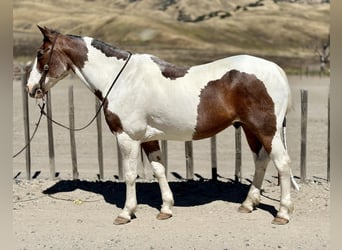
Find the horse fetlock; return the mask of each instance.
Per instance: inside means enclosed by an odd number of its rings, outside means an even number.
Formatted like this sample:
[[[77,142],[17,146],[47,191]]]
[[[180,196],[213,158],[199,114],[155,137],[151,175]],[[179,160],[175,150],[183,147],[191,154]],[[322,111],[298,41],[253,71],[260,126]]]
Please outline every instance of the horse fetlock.
[[[163,203],[163,204],[160,211],[162,212],[160,213],[172,214],[172,204],[168,203]]]
[[[247,213],[251,212],[259,205],[260,201],[260,193],[255,191],[251,190],[248,194],[247,198],[245,200],[241,205],[239,208],[239,212],[243,213]]]
[[[278,214],[291,214],[294,210],[294,206],[293,202],[289,201],[283,202],[281,200],[280,205],[280,206]]]
[[[174,201],[172,193],[168,194],[163,194],[163,207],[164,205],[167,206],[172,207],[174,205]]]

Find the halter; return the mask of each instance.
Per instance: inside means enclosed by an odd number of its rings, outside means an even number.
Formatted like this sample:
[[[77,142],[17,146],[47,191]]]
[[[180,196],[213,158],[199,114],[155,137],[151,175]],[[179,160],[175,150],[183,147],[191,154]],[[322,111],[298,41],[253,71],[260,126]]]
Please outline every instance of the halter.
[[[49,67],[51,60],[54,47],[55,46],[58,35],[58,33],[57,33],[53,42],[52,45],[49,55],[48,61],[47,62],[43,67],[43,72],[41,77],[39,81],[39,86],[41,90],[43,90],[43,86],[45,83],[46,78],[49,70]]]
[[[85,126],[78,128],[71,128],[60,123],[61,122],[56,121],[47,115],[45,111],[44,112],[44,108],[45,102],[44,105],[42,107],[38,104],[41,110],[41,113],[46,116],[49,120],[59,126],[71,131],[80,131],[85,129],[91,125],[91,124],[96,118],[100,112],[108,96],[115,84],[126,67],[132,55],[133,54],[129,51],[127,51],[129,55],[127,58],[127,59],[119,72],[116,76],[106,94],[102,100],[101,104],[96,112],[94,116]],[[46,75],[48,70],[48,65],[46,64],[45,63],[44,67],[47,66],[47,71],[44,70],[44,74],[46,71]],[[52,50],[51,50],[49,59],[51,59]]]
[[[129,55],[126,61],[121,69],[118,74],[117,74],[110,87],[102,101],[101,104],[96,112],[94,117],[84,126],[80,128],[71,128],[64,125],[59,122],[56,121],[47,115],[48,114],[44,111],[45,103],[44,101],[42,106],[38,104],[38,105],[40,109],[40,116],[37,123],[36,122],[36,127],[31,137],[26,145],[18,152],[14,155],[11,157],[14,158],[16,157],[21,153],[29,146],[35,135],[38,129],[42,116],[45,115],[47,119],[59,126],[60,126],[68,130],[75,131],[80,131],[90,126],[92,123],[96,118],[100,112],[105,102],[105,101],[113,87],[126,67],[132,55],[131,51],[127,51]],[[39,83],[41,90],[44,82],[45,82],[46,76],[49,70],[49,65],[51,60],[53,49],[57,39],[58,34],[57,33],[56,37],[53,42],[49,56],[48,62],[44,66],[44,71],[39,82]]]

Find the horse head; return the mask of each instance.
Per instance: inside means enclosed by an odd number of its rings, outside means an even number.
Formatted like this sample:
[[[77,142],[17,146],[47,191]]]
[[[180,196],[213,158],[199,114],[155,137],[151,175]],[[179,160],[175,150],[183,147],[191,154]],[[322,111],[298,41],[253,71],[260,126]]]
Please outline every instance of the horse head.
[[[64,78],[70,71],[72,65],[70,59],[63,50],[62,44],[64,44],[65,36],[54,30],[52,30],[46,27],[42,27],[38,26],[43,36],[43,41],[42,45],[38,48],[37,52],[27,84],[27,90],[30,96],[36,98],[42,98],[47,93],[49,89],[53,86],[60,80]]]

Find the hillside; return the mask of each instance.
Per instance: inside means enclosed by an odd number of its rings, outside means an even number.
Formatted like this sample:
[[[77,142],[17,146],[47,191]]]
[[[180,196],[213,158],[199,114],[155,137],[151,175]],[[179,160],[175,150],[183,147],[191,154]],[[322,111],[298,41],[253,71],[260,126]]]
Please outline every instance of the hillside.
[[[198,1],[188,0],[32,0],[13,0],[13,25],[14,55],[17,59],[34,56],[35,50],[41,41],[41,36],[35,25],[44,25],[58,30],[63,33],[77,34],[95,37],[119,47],[136,52],[151,53],[176,63],[187,65],[202,63],[229,55],[240,53],[247,53],[273,59],[288,70],[295,70],[319,61],[315,51],[327,40],[329,32],[329,20],[330,4],[306,3],[318,1],[299,1],[295,3],[289,3],[285,1],[259,0],[204,0]]]

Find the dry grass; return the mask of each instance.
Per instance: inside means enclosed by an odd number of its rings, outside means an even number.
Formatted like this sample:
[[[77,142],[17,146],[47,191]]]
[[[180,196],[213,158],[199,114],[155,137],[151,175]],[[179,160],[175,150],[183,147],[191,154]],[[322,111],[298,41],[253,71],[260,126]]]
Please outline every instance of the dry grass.
[[[327,39],[329,31],[329,19],[330,5],[326,4],[315,5],[280,3],[276,4],[270,0],[259,1],[264,6],[248,7],[249,3],[257,3],[253,0],[219,1],[200,1],[195,4],[190,0],[175,1],[149,0],[139,1],[117,0],[113,1],[105,0],[62,0],[58,1],[50,0],[14,0],[13,5],[14,53],[15,57],[24,56],[33,56],[35,48],[40,44],[41,36],[35,24],[39,24],[54,28],[64,33],[77,34],[91,36],[133,51],[152,53],[177,63],[186,64],[202,63],[217,58],[238,53],[247,53],[276,59],[284,68],[294,68],[311,63],[315,60],[315,48],[320,47],[323,41]],[[219,10],[223,10],[231,15],[224,18],[216,17],[200,22],[179,22],[180,11],[192,20]]]

